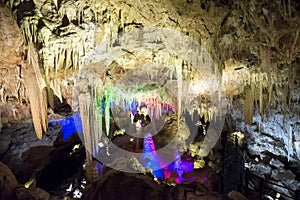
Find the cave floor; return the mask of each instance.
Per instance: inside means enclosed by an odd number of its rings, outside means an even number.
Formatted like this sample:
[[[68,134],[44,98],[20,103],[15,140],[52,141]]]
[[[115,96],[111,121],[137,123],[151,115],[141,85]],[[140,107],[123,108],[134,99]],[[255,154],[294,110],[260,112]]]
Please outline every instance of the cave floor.
[[[19,184],[24,184],[34,177],[38,176],[36,186],[43,189],[56,197],[66,195],[66,191],[71,184],[76,185],[80,188],[80,182],[85,181],[84,176],[83,166],[85,159],[84,149],[81,149],[71,156],[69,155],[74,145],[81,142],[78,138],[74,137],[64,142],[60,135],[60,127],[50,127],[44,136],[40,141],[35,135],[33,125],[27,122],[3,128],[0,134],[1,147],[0,152],[0,161],[8,165],[15,175]],[[203,186],[207,192],[217,192],[220,199],[226,199],[227,193],[233,190],[239,190],[238,186],[240,182],[240,162],[238,157],[234,157],[231,164],[224,173],[223,184],[221,176],[208,166],[201,169],[196,169],[191,172],[184,175],[187,179],[194,176],[194,182],[189,184],[195,185],[199,184]],[[139,149],[135,144],[130,144],[130,137],[125,135],[117,138],[114,142],[119,145],[136,152],[142,152],[142,141],[140,141]],[[254,197],[248,199],[257,199],[254,193],[250,195]],[[190,183],[182,183],[185,185]]]

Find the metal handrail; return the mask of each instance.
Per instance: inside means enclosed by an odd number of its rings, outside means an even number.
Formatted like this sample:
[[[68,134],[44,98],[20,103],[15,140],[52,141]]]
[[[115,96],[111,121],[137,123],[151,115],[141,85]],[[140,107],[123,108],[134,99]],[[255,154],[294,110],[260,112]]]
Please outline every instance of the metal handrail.
[[[264,195],[270,195],[270,193],[274,193],[274,194],[278,193],[282,196],[293,199],[297,198],[296,197],[296,191],[293,190],[282,185],[277,184],[273,181],[265,179],[249,171],[249,169],[244,166],[241,166],[241,168],[247,173],[243,175],[247,177],[242,185],[246,190],[251,189],[248,186],[250,182],[254,185],[253,186],[254,191],[259,193],[260,197]],[[236,151],[233,151],[228,157],[224,158],[223,157],[223,162],[232,159],[233,156],[232,156],[234,152],[241,158],[244,162],[240,162],[244,165],[245,161],[244,155],[241,155],[240,152],[244,152],[244,149],[239,145],[237,140],[240,138],[236,135],[234,136],[230,135],[226,135],[226,143],[231,142],[234,146],[235,144],[235,149]],[[292,193],[294,193],[294,196],[290,194],[290,195],[285,194],[268,185],[268,184],[276,186],[284,189]],[[253,177],[257,179],[259,181],[255,181],[259,183],[261,188],[256,188],[256,186]],[[226,157],[226,153],[225,151],[225,155]],[[269,193],[266,192],[269,191]],[[247,183],[245,182],[248,181]]]

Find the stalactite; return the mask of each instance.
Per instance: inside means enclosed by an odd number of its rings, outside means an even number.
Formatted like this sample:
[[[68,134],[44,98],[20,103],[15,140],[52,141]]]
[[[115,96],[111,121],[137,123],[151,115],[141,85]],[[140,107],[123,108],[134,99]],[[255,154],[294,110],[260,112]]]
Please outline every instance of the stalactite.
[[[282,101],[283,107],[283,111],[284,115],[285,115],[288,108],[287,100],[288,98],[288,85],[286,82],[283,86],[283,94],[282,99],[283,97]]]
[[[53,0],[54,5],[55,5],[57,10],[59,10],[59,1],[57,0]]]
[[[288,0],[288,16],[290,20],[291,18],[291,0]]]
[[[48,103],[51,108],[54,108],[54,96],[53,91],[50,86],[50,84],[47,84],[47,95]],[[51,79],[49,82],[51,83]]]
[[[92,154],[95,158],[98,153],[98,149],[99,137],[98,137],[100,133],[98,123],[99,125],[99,123],[96,111],[96,104],[95,97],[96,91],[95,89],[91,89],[90,91],[91,95],[91,104],[89,108],[90,109],[89,113],[91,114],[90,116],[90,120],[91,124],[90,124],[92,132],[91,136],[92,150]]]
[[[27,69],[23,70],[24,74],[24,80],[25,84],[28,94],[33,122],[36,134],[39,139],[42,139],[42,135],[43,131],[46,131],[48,123],[47,122],[47,102],[46,91],[43,89],[47,86],[42,76],[42,74],[40,70],[38,54],[37,53],[32,45],[30,45],[28,50],[29,54],[28,53],[29,60],[30,62],[25,64],[26,68]]]
[[[72,66],[72,62],[71,55],[72,52],[69,48],[65,50],[65,73],[66,71],[66,70],[70,68]]]
[[[62,102],[61,88],[60,85],[59,81],[56,79],[52,80],[51,80],[50,84],[50,88],[52,89],[54,93],[60,100]]]
[[[284,17],[287,21],[288,10],[287,12],[288,9],[286,4],[286,0],[281,1],[283,2],[283,11]]]
[[[32,43],[36,43],[37,41],[37,25],[38,21],[35,17],[27,16],[26,18],[25,16],[21,22],[21,32],[23,36],[24,40],[27,44]]]
[[[263,82],[262,77],[260,77],[259,84],[259,108],[261,117],[262,117],[264,113],[264,109],[263,104],[264,104],[263,99]]]
[[[57,75],[57,72],[59,68],[58,61],[59,57],[59,53],[57,52],[59,52],[57,48],[55,48],[54,57],[54,70]]]
[[[106,89],[105,94],[105,107],[104,111],[105,116],[106,132],[107,136],[109,135],[110,127],[110,108],[111,96],[110,91],[107,91]]]
[[[253,120],[253,111],[254,97],[253,86],[252,86],[245,88],[245,95],[244,112],[244,119],[245,123],[250,124],[252,124]]]
[[[101,95],[101,88],[103,87],[101,82],[101,84],[98,85],[96,89],[96,95],[95,99],[97,107],[96,108],[96,118],[99,124],[98,129],[97,140],[100,141],[102,136],[103,131],[102,126],[103,128],[102,115],[103,117],[102,108],[102,103],[100,99],[99,98]]]
[[[176,63],[175,62],[176,66],[177,83],[177,91],[178,89],[177,94],[178,99],[177,104],[177,111],[178,125],[179,127],[181,112],[182,95],[183,87],[183,83],[182,68],[182,64],[181,60],[178,59]]]
[[[90,151],[92,150],[92,142],[91,135],[93,134],[91,128],[90,130],[90,126],[92,122],[90,121],[90,117],[92,114],[91,112],[90,114],[91,98],[91,97],[89,93],[81,93],[78,98],[79,102],[79,106],[81,115],[83,132],[84,136],[84,142],[87,160],[87,162],[91,162],[92,160],[92,156]]]
[[[58,67],[56,73],[57,75],[57,71],[65,66],[63,66],[64,64],[65,57],[65,53],[64,50],[65,52],[65,47],[61,47],[59,48],[58,61]]]

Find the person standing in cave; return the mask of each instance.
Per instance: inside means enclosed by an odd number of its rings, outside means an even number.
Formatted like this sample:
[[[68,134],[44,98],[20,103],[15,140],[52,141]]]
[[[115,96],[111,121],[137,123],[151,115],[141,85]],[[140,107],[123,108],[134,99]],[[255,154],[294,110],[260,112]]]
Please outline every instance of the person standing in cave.
[[[140,111],[137,111],[137,112],[134,116],[133,122],[135,123],[136,127],[137,136],[136,141],[136,149],[140,149],[140,138],[142,135],[142,127],[144,127],[150,123],[151,121],[151,119],[148,113],[148,110],[146,106],[144,105],[140,107]]]

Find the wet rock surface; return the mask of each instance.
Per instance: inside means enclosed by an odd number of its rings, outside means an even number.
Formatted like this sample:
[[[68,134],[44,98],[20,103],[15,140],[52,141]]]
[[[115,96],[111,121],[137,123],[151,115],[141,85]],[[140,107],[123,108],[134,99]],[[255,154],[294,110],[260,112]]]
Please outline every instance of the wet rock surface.
[[[216,193],[210,191],[199,183],[194,183],[177,185],[174,187],[159,184],[155,181],[150,176],[143,174],[131,174],[118,171],[108,168],[104,168],[102,176],[92,184],[88,186],[82,198],[87,200],[92,199],[107,199],[111,200],[124,199],[134,199],[138,200],[143,199],[166,199],[171,200],[188,199],[211,200],[217,200],[222,199],[220,194]]]
[[[24,123],[17,124],[11,127],[3,128],[0,135],[1,146],[5,147],[0,156],[1,160],[9,166],[12,170],[18,179],[21,183],[25,183],[29,179],[32,174],[34,170],[33,168],[38,168],[47,162],[48,155],[53,149],[53,144],[57,137],[60,130],[58,129],[49,130],[44,136],[42,140],[40,140],[36,137],[35,132],[32,125],[29,119],[28,123],[24,122]]]
[[[39,140],[34,133],[34,129],[31,123],[21,123],[9,128],[5,128],[0,132],[1,144],[6,147],[1,151],[0,162],[7,163],[0,166],[4,169],[0,171],[0,175],[2,175],[3,189],[0,193],[7,196],[13,191],[13,196],[10,198],[0,198],[3,199],[47,199],[53,198],[62,199],[66,192],[67,187],[72,183],[80,182],[84,177],[83,166],[85,159],[85,150],[78,135],[74,134],[64,141],[60,126],[55,126],[48,129],[42,140]],[[79,149],[74,149],[74,145],[78,145]]]
[[[18,183],[14,175],[10,169],[9,170],[8,166],[1,162],[0,163],[0,171],[1,169],[0,178],[0,198],[4,200],[24,200],[28,199],[33,200],[49,200],[50,198],[50,194],[44,190],[36,186],[34,183],[27,187]]]
[[[11,199],[14,197],[15,193],[15,188],[17,187],[18,183],[14,175],[7,165],[3,164],[5,163],[0,162],[0,192],[1,190],[0,197],[2,199]]]

